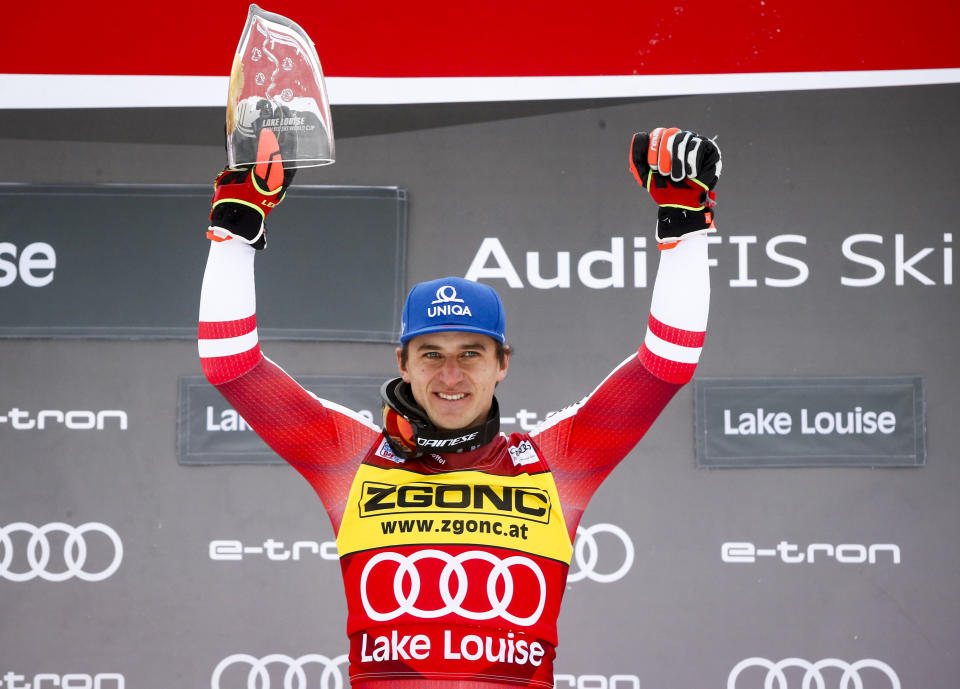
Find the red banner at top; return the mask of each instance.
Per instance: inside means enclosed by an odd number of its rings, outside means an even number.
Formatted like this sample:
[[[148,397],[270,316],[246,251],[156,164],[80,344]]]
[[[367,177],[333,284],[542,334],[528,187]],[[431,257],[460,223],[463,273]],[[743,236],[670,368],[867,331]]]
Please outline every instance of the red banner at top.
[[[325,2],[286,0],[273,4],[264,0],[264,9],[291,17],[313,38],[328,77],[472,77],[698,74],[954,68],[959,66],[954,33],[960,10],[956,0],[927,0],[920,10],[890,3],[779,0],[639,2],[530,2],[506,0],[467,3],[433,0],[409,3],[382,0]],[[31,3],[13,3],[4,10],[5,28],[1,74],[166,75],[211,76],[228,74],[249,3],[229,1],[166,6],[93,0],[71,4],[59,3],[45,10]]]

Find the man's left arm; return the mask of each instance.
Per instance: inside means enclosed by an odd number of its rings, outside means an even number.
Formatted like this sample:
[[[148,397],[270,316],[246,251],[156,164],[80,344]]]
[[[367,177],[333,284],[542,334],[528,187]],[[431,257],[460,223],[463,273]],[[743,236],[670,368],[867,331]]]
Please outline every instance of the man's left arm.
[[[624,360],[592,393],[578,403],[546,419],[530,435],[549,464],[555,477],[571,539],[588,501],[602,481],[633,448],[673,396],[693,375],[704,343],[710,295],[706,233],[713,232],[714,188],[720,172],[719,150],[713,142],[695,134],[674,129],[660,129],[635,135],[631,143],[630,167],[638,182],[651,193],[658,206],[657,240],[661,250],[645,337],[637,353]]]

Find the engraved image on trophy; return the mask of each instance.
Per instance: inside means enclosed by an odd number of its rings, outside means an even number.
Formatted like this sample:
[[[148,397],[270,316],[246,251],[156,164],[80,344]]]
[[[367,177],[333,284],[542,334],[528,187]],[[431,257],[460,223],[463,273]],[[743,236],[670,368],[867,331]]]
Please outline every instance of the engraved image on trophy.
[[[289,18],[267,12],[252,3],[234,59],[230,77],[226,118],[227,164],[232,168],[268,161],[259,159],[258,143],[261,130],[269,129],[276,135],[285,168],[297,168],[332,164],[335,159],[334,139],[328,98],[320,62],[313,44],[304,30]]]

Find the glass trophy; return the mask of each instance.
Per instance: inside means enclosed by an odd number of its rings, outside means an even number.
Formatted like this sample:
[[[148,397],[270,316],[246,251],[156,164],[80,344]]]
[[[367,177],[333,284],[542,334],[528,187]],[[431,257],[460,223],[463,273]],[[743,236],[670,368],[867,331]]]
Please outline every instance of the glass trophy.
[[[226,122],[226,142],[228,165],[232,168],[268,161],[276,154],[275,147],[259,146],[262,130],[271,130],[276,137],[285,169],[332,164],[335,159],[334,139],[328,98],[320,62],[312,42],[304,30],[294,22],[280,15],[263,11],[255,4],[251,4],[230,74]]]

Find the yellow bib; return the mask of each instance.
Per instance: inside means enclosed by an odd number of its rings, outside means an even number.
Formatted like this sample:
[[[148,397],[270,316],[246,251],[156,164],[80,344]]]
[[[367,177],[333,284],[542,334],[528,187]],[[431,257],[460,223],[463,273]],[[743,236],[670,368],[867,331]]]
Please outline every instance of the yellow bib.
[[[386,468],[362,463],[353,481],[337,540],[340,558],[359,551],[422,544],[477,545],[510,549],[533,554],[569,564],[572,550],[553,477],[549,472],[504,476],[473,470],[464,470],[425,475],[402,468]]]

